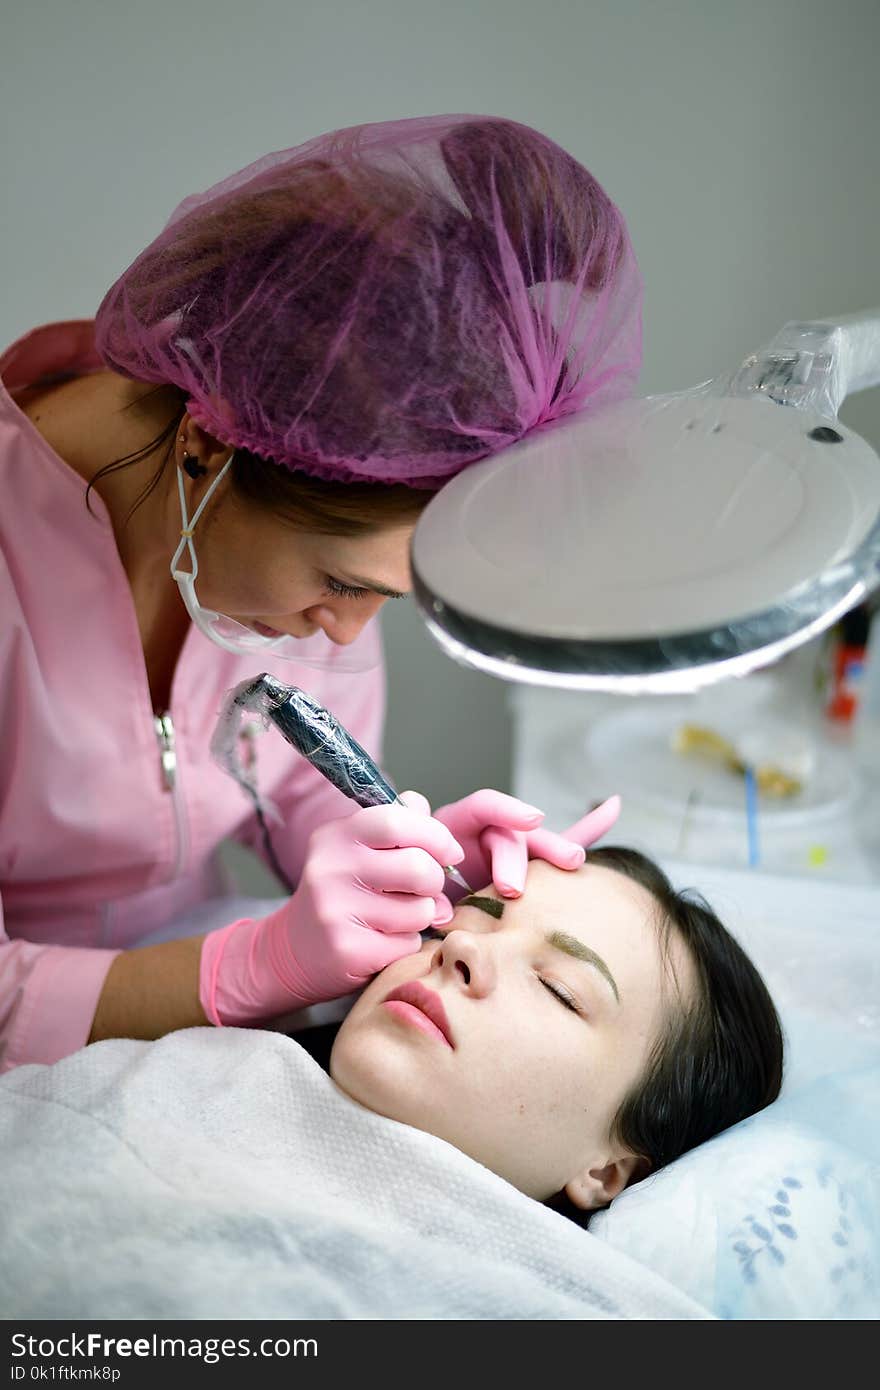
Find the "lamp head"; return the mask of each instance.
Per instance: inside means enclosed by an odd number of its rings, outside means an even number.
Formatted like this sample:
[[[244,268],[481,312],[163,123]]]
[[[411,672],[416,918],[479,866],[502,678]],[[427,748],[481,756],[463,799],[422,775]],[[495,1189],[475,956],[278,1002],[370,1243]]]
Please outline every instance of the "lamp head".
[[[506,679],[565,688],[630,693],[689,691],[764,666],[816,635],[880,584],[880,459],[866,442],[825,411],[790,407],[759,391],[722,395],[709,383],[695,391],[628,401],[538,428],[518,444],[465,470],[442,489],[424,511],[414,534],[412,560],[416,601],[431,633],[453,658]]]

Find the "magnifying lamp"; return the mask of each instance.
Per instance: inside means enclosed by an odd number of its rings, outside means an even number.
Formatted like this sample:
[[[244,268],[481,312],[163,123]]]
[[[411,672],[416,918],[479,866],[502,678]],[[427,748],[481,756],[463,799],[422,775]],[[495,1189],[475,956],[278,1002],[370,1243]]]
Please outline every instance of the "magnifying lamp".
[[[768,664],[821,632],[880,585],[880,457],[836,416],[846,395],[880,383],[880,314],[879,310],[832,320],[791,323],[733,373],[684,392],[632,400],[539,427],[520,443],[461,472],[432,499],[415,530],[412,554],[415,598],[430,632],[453,659],[509,680],[565,688],[637,694],[687,692]]]

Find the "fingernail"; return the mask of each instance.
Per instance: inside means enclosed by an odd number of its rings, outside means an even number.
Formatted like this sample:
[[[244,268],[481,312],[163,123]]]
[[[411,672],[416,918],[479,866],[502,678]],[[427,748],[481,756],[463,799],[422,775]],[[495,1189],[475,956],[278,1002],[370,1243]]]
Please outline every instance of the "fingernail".
[[[516,897],[520,896],[520,890],[508,884],[496,884],[497,889],[500,894],[505,897]]]
[[[444,915],[435,916],[432,925],[437,927],[445,925],[452,921],[454,915],[454,911],[451,907],[448,912]]]

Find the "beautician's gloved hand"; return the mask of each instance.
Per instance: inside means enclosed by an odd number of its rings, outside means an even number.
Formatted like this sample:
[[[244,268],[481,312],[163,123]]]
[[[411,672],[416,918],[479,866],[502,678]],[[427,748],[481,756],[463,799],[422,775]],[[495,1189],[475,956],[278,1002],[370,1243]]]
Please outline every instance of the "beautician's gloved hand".
[[[502,897],[519,897],[525,888],[528,859],[541,858],[561,869],[578,869],[584,862],[583,849],[600,837],[614,824],[620,812],[620,797],[612,797],[559,835],[540,827],[545,813],[506,794],[489,789],[483,789],[435,811],[433,817],[447,826],[465,850],[465,858],[457,866],[467,882],[476,889],[491,882]],[[461,897],[464,891],[449,883],[446,890],[454,902]]]
[[[453,916],[442,865],[458,864],[464,853],[451,831],[431,817],[429,802],[416,792],[402,793],[406,805],[374,806],[322,825],[311,835],[300,884],[279,910],[262,919],[243,919],[206,936],[202,946],[199,994],[204,1013],[214,1025],[245,1025],[274,1018],[309,1005],[350,994],[396,959],[421,949],[421,931],[448,923]]]

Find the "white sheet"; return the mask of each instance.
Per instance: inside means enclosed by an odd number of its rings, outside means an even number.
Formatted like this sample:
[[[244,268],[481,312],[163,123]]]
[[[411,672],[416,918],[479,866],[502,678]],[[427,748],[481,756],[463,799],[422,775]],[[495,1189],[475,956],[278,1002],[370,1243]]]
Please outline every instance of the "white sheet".
[[[193,1028],[151,1044],[117,1040],[96,1044],[51,1067],[24,1066],[0,1080],[0,1145],[3,1155],[1,1284],[4,1318],[401,1318],[686,1319],[712,1316],[657,1275],[516,1190],[445,1142],[369,1112],[345,1097],[299,1044],[279,1034]]]

